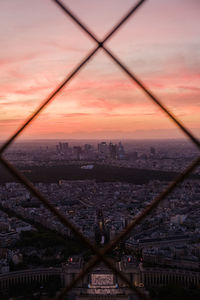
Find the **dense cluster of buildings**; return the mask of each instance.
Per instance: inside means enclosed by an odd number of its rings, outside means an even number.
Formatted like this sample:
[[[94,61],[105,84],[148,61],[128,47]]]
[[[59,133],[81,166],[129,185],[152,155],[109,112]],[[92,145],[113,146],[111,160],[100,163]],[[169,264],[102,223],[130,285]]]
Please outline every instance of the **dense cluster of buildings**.
[[[122,160],[126,158],[124,148],[121,142],[120,141],[117,145],[111,142],[109,144],[106,142],[102,142],[97,145],[97,150],[93,145],[89,144],[86,144],[82,146],[77,146],[69,147],[69,143],[63,143],[61,142],[57,145],[56,146],[57,156],[61,158],[67,159],[78,160],[105,160],[109,159],[118,160]]]
[[[200,196],[200,180],[196,179],[187,179],[181,184],[147,217],[122,241],[122,246],[134,255],[129,257],[123,255],[117,263],[117,268],[122,271],[141,289],[175,283],[190,287],[200,286],[200,210],[199,206]],[[136,184],[124,182],[97,182],[93,180],[58,180],[57,182],[49,183],[40,182],[35,184],[37,189],[49,199],[54,206],[60,211],[88,238],[99,247],[104,245],[115,238],[156,196],[168,186],[168,181],[151,180],[145,184]],[[168,156],[154,147],[150,147],[146,153],[139,150],[130,152],[124,150],[122,143],[101,142],[96,146],[89,144],[69,146],[68,142],[59,142],[54,150],[47,148],[40,151],[25,152],[9,153],[12,159],[15,160],[13,155],[21,153],[16,159],[17,165],[40,165],[41,161],[46,166],[73,163],[77,163],[80,168],[93,168],[94,164],[104,164],[123,167],[157,170],[181,171],[186,154],[189,163],[191,157],[187,151],[182,155],[173,152]],[[85,263],[81,255],[76,258],[71,258],[59,268],[45,269],[43,265],[38,266],[42,272],[38,271],[35,265],[28,265],[28,270],[12,272],[10,266],[22,264],[25,256],[39,257],[41,262],[47,259],[45,249],[23,247],[19,248],[15,246],[20,237],[21,232],[35,230],[34,226],[19,220],[0,211],[0,284],[2,288],[9,287],[14,283],[45,279],[55,275],[61,278],[62,286],[66,285],[81,269]],[[5,210],[12,209],[25,220],[29,219],[32,223],[40,223],[51,229],[58,231],[68,237],[74,237],[70,230],[62,225],[26,188],[19,183],[13,182],[0,183],[0,206]],[[106,293],[120,296],[115,299],[138,299],[130,295],[126,286],[113,274],[101,265],[80,282],[74,291],[78,299],[89,299],[85,296]],[[58,250],[54,256],[62,258]],[[195,172],[199,174],[199,168]]]
[[[177,144],[169,146],[166,142],[160,143],[159,145],[153,146],[149,143],[147,148],[147,144],[133,142],[129,144],[125,141],[121,142],[117,141],[113,142],[84,143],[78,142],[64,142],[54,143],[44,146],[43,144],[20,147],[16,145],[15,148],[9,150],[5,153],[5,157],[10,161],[20,166],[53,166],[73,164],[83,163],[90,164],[100,164],[111,165],[119,167],[136,168],[152,170],[171,171],[179,172],[185,168],[198,154],[198,150],[181,142]],[[195,169],[195,173],[200,174],[200,167]]]
[[[138,185],[119,182],[102,183],[98,183],[94,181],[62,181],[50,184],[38,183],[37,188],[61,211],[91,240],[100,244],[112,239],[131,222],[134,217],[139,214],[142,209],[163,189],[167,186],[167,182],[152,181],[144,185]],[[141,257],[146,264],[150,266],[155,265],[160,266],[174,267],[195,270],[200,270],[200,224],[199,215],[200,185],[197,180],[187,180],[168,197],[165,199],[152,215],[148,216],[128,237],[125,242],[126,247],[132,249],[142,249]],[[62,226],[54,216],[34,197],[19,183],[8,183],[0,185],[0,204],[5,208],[12,208],[22,216],[46,225],[50,228],[58,230],[69,236],[71,235],[70,230]],[[5,214],[0,212],[0,225],[1,247],[7,249],[15,244],[21,231],[27,231],[31,230],[31,226],[14,218],[10,218]],[[2,255],[0,272],[5,272],[9,264],[10,254]],[[101,233],[104,232],[103,239]]]

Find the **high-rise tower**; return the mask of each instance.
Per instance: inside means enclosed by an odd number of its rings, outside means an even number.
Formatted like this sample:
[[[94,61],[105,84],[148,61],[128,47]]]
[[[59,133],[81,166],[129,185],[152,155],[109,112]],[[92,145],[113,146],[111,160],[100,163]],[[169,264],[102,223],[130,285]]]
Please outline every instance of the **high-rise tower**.
[[[96,213],[96,217],[95,232],[95,240],[97,245],[105,245],[109,240],[109,230],[107,226],[105,224],[102,209],[98,209]]]

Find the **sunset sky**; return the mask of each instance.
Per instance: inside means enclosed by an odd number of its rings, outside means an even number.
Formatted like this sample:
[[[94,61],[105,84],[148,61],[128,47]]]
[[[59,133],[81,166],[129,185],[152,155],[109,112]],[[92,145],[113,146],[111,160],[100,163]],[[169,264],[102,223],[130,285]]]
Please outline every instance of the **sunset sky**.
[[[96,44],[84,33],[50,0],[0,0],[0,9],[0,124],[1,140],[10,137],[15,131],[44,100]],[[112,50],[151,91],[196,135],[200,135],[200,0],[148,0],[105,45]],[[113,62],[101,49],[96,55],[32,123],[30,127],[26,129],[19,139],[68,138],[179,138],[185,137],[165,115]],[[66,5],[101,39],[137,1],[123,0],[62,0]]]

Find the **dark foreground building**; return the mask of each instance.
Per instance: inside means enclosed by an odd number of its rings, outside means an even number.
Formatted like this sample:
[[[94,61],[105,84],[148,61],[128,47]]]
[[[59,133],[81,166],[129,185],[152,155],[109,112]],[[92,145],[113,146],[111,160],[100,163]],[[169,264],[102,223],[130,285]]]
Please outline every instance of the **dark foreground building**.
[[[115,266],[139,289],[143,292],[150,288],[157,288],[172,284],[190,288],[195,288],[200,286],[200,272],[169,268],[160,268],[156,267],[152,268],[144,268],[141,262],[138,264],[131,256],[123,256],[120,262],[115,262]],[[102,300],[106,299],[131,300],[139,299],[138,298],[117,275],[113,274],[111,270],[101,263],[97,266],[78,282],[75,288],[68,294],[66,299],[75,300],[81,300],[91,299]],[[81,257],[72,257],[65,263],[63,263],[61,268],[49,268],[26,270],[1,274],[0,275],[0,293],[7,294],[15,287],[33,285],[37,282],[44,286],[47,281],[51,283],[59,279],[61,290],[71,282],[80,272],[84,267],[85,263]]]

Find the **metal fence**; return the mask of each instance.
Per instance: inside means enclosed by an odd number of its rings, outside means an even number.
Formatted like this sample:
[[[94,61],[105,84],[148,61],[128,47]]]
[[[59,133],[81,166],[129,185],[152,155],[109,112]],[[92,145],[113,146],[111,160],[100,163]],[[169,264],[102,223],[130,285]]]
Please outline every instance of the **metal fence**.
[[[50,94],[39,107],[10,138],[4,143],[0,149],[0,161],[5,168],[18,180],[28,188],[32,194],[38,198],[42,202],[44,206],[52,212],[62,224],[71,230],[75,236],[81,240],[95,255],[83,269],[77,277],[67,286],[64,289],[56,299],[63,299],[82,277],[86,275],[96,264],[102,261],[127,284],[129,288],[135,292],[141,299],[148,299],[147,295],[142,293],[136,286],[123,275],[105,255],[114,248],[121,240],[127,236],[129,232],[157,207],[159,203],[173,191],[177,185],[183,181],[198,165],[200,162],[200,157],[198,157],[159,195],[142,211],[133,220],[124,231],[120,233],[117,237],[102,249],[99,249],[88,240],[88,238],[83,235],[60,211],[56,209],[44,195],[17,169],[2,156],[4,152],[23,131],[59,93],[78,73],[90,60],[94,56],[96,55],[99,49],[102,49],[105,53],[128,77],[132,82],[137,84],[146,95],[162,110],[191,141],[196,146],[200,149],[200,143],[196,137],[186,128],[168,108],[163,105],[163,104],[143,83],[122,61],[105,46],[106,42],[122,27],[125,22],[133,16],[136,11],[140,9],[147,0],[139,0],[116,25],[108,33],[103,40],[99,40],[85,24],[67,7],[60,0],[51,0],[65,13],[67,17],[71,18],[80,29],[93,40],[96,46],[92,51],[88,53],[63,81]],[[0,210],[32,224],[37,227],[39,224],[21,216],[20,214],[10,209],[8,210],[0,204]],[[45,228],[45,224],[41,226]]]

